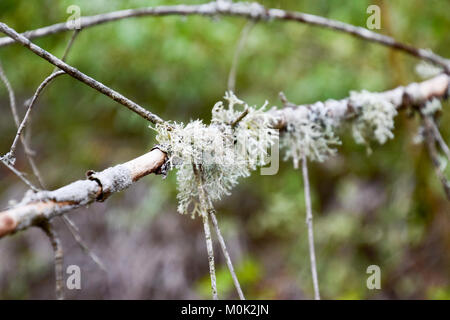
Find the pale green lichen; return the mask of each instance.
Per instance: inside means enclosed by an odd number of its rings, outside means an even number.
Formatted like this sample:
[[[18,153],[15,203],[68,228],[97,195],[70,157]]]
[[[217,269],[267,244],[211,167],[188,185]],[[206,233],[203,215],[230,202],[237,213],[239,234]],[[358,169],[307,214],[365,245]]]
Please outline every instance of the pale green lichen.
[[[375,141],[383,145],[388,139],[392,139],[394,136],[392,132],[394,128],[394,117],[398,114],[394,104],[388,100],[383,95],[376,93],[371,93],[367,91],[363,91],[361,92],[351,92],[350,102],[354,110],[356,117],[353,122],[353,137],[358,144],[363,144],[369,147],[370,141]],[[368,150],[370,153],[370,148]]]
[[[285,160],[292,158],[294,167],[298,169],[300,160],[304,157],[310,160],[321,162],[337,152],[333,147],[342,143],[334,132],[338,124],[336,120],[329,116],[329,109],[322,103],[317,103],[303,109],[294,109],[290,108],[285,110],[287,122],[286,129],[281,140],[281,145],[285,152]]]
[[[212,120],[210,126],[197,119],[187,124],[173,122],[156,125],[155,129],[158,133],[155,139],[167,150],[170,165],[177,170],[178,201],[179,201],[178,211],[182,213],[201,214],[199,208],[198,175],[201,174],[202,184],[208,198],[212,201],[218,200],[225,195],[229,195],[231,190],[238,182],[239,178],[249,176],[252,170],[266,164],[267,149],[274,143],[277,131],[269,126],[275,119],[270,114],[264,112],[265,105],[259,109],[249,106],[238,98],[231,92],[227,92],[224,98],[228,103],[226,107],[222,102],[216,103],[212,111]],[[240,116],[245,109],[247,113],[239,122],[234,123]],[[235,106],[239,106],[241,110],[237,110]]]
[[[426,79],[434,77],[443,72],[443,69],[429,62],[425,61],[421,61],[420,63],[416,65],[415,70],[416,72],[421,78]]]

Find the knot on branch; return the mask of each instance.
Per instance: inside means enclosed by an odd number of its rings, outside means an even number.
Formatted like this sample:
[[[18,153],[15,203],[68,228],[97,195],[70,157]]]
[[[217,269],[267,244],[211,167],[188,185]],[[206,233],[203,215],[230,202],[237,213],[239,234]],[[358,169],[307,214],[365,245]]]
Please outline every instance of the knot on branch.
[[[101,190],[96,199],[98,201],[103,201],[108,198],[110,194],[121,191],[129,187],[133,183],[131,171],[126,166],[122,165],[118,165],[107,169],[101,172],[96,172],[92,170],[88,171],[87,174],[88,179],[95,181],[99,184]]]
[[[166,157],[164,163],[155,170],[154,174],[158,175],[162,175],[162,177],[164,180],[167,176],[171,168],[171,162],[170,162],[168,157]],[[167,155],[169,152],[168,146],[159,145],[155,145],[151,150],[152,151],[156,149],[159,150]]]

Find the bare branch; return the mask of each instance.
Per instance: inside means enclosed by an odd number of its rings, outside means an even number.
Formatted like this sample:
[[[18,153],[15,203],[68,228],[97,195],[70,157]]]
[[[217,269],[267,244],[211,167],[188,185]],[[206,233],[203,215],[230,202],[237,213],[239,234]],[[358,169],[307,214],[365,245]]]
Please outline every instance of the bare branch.
[[[17,112],[15,96],[14,91],[3,69],[1,62],[0,63],[0,80],[4,83],[9,95],[10,105],[14,120],[17,126],[18,126],[20,122],[19,117]]]
[[[26,229],[45,219],[51,219],[56,216],[59,216],[67,212],[96,201],[103,201],[111,194],[117,192],[122,191],[141,178],[151,173],[156,173],[166,160],[166,154],[158,149],[155,149],[139,157],[122,164],[112,167],[100,172],[89,172],[89,178],[85,180],[79,180],[54,191],[42,191],[32,194],[27,193],[21,201],[15,206],[0,213],[0,238],[18,231]]]
[[[0,157],[0,162],[1,162],[18,177],[32,190],[36,192],[40,191],[39,190],[39,189],[32,184],[25,176],[23,173],[18,170],[7,161],[9,160],[5,160],[3,156],[1,159]],[[1,230],[1,226],[0,228]],[[1,231],[0,233],[1,235]]]
[[[19,128],[20,124],[19,116],[17,112],[16,102],[15,99],[15,95],[11,85],[2,67],[0,62],[0,78],[5,85],[9,94],[10,104],[11,109],[16,127]],[[33,152],[31,151],[25,138],[21,137],[21,141],[24,147],[24,150],[28,161],[32,169],[32,170],[41,186],[43,188],[42,179],[35,163],[32,157]],[[14,152],[13,150],[10,150],[6,156],[11,159],[10,163],[12,168],[15,161]],[[24,176],[23,175],[17,175],[23,180]],[[29,185],[32,183],[25,179],[27,184]],[[16,174],[20,171],[16,170],[12,170]]]
[[[82,29],[105,23],[133,17],[179,15],[200,15],[209,16],[224,15],[245,17],[249,19],[293,21],[329,29],[349,34],[362,39],[380,44],[404,52],[421,59],[434,63],[443,67],[448,71],[450,70],[450,64],[449,60],[435,54],[428,50],[418,49],[410,45],[401,43],[390,37],[369,30],[364,28],[314,15],[298,12],[287,11],[279,9],[268,9],[257,3],[236,2],[236,3],[220,1],[220,2],[213,1],[209,3],[197,5],[182,5],[149,7],[137,9],[130,9],[91,16],[81,18],[80,23]],[[21,36],[31,39],[61,32],[71,30],[71,26],[64,22],[38,29],[25,32]],[[14,40],[6,38],[0,38],[0,47],[14,43]]]
[[[4,23],[0,23],[0,31],[6,34],[30,50],[34,53],[57,67],[76,79],[109,97],[115,101],[125,106],[145,119],[153,123],[162,123],[163,121],[160,117],[154,114],[117,92],[98,81],[86,75],[40,47],[34,44],[11,28]]]
[[[74,42],[78,36],[81,31],[81,29],[77,30],[74,31],[65,49],[62,57],[61,60],[65,62],[68,55],[72,47]],[[56,66],[53,71],[54,74],[58,69]]]
[[[435,121],[431,118],[429,123],[432,130],[433,130],[433,134],[436,140],[436,141],[444,154],[445,154],[448,160],[450,161],[450,150],[448,146],[444,140],[437,126]]]
[[[428,151],[431,160],[437,176],[441,182],[445,193],[448,200],[450,200],[450,183],[446,177],[441,166],[441,161],[440,161],[438,152],[435,145],[436,141],[435,136],[433,129],[433,125],[432,122],[434,121],[427,116],[423,116],[422,119],[423,125],[425,129],[424,136],[425,134],[425,141],[424,141]]]
[[[54,229],[54,226],[48,221],[43,221],[39,225],[48,237],[52,246],[54,253],[55,277],[55,281],[56,285],[55,287],[56,297],[59,301],[64,299],[63,278],[63,250],[61,242],[59,237],[57,233]]]
[[[313,221],[310,190],[308,172],[306,155],[302,157],[302,172],[303,176],[305,197],[306,209],[306,222],[308,229],[308,237],[311,268],[314,290],[315,300],[320,300],[320,296],[318,279],[317,272],[316,260],[314,244]]]

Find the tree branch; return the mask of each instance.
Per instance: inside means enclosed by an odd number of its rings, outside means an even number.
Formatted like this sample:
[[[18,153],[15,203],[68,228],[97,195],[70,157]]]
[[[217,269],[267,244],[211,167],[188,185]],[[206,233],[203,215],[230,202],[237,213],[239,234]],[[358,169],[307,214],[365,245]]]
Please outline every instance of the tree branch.
[[[387,47],[402,51],[416,57],[439,65],[450,71],[450,60],[444,58],[435,54],[428,50],[416,48],[410,45],[401,43],[390,37],[359,27],[346,23],[314,15],[299,12],[287,11],[279,9],[267,9],[258,3],[233,2],[218,2],[214,1],[209,3],[197,5],[181,5],[150,7],[135,9],[130,9],[84,17],[80,18],[80,27],[84,29],[90,27],[105,23],[133,17],[177,15],[195,15],[214,16],[218,15],[239,16],[250,19],[292,21],[329,29],[349,34],[368,41],[378,43]],[[23,33],[22,36],[31,39],[40,37],[65,31],[72,30],[71,26],[64,22],[29,31]],[[14,40],[6,38],[0,38],[0,47],[14,43]]]
[[[54,191],[40,191],[36,193],[27,193],[21,201],[15,206],[0,213],[0,238],[18,231],[23,230],[36,225],[43,221],[51,219],[64,213],[97,201],[104,201],[110,194],[121,191],[129,187],[133,183],[143,177],[151,173],[156,173],[166,160],[166,154],[158,149],[155,149],[150,152],[127,162],[107,169],[97,173],[92,171],[88,172],[88,179],[84,180],[79,180]]]
[[[27,38],[19,34],[14,30],[5,24],[0,22],[0,31],[6,34],[30,50],[34,53],[57,67],[76,79],[82,82],[128,108],[142,117],[155,124],[164,122],[160,117],[150,112],[121,94],[106,86],[102,83],[86,75],[40,47],[34,44]]]
[[[36,193],[36,200],[29,199],[27,195],[17,206],[0,213],[0,238],[16,231],[28,228],[33,225],[33,221],[43,215],[49,217],[57,216],[82,206],[96,201],[98,196],[102,196],[102,188],[98,182],[90,180],[81,180],[51,192],[45,191]],[[402,108],[412,104],[419,106],[433,98],[445,99],[448,95],[450,77],[444,74],[420,83],[413,83],[405,87],[401,87],[380,93],[392,101],[397,108]],[[157,172],[165,161],[165,154],[157,149],[148,153],[123,165],[132,166],[133,181],[137,181],[141,177],[151,173]],[[352,108],[348,98],[340,100],[331,100],[316,103],[330,104],[332,112],[329,116],[344,118],[352,115]],[[286,109],[291,108],[300,111],[309,105],[290,107],[272,111],[280,119],[273,124],[274,128],[281,129],[285,128],[287,122]],[[55,198],[60,192],[64,194],[63,200],[59,201]]]
[[[406,86],[401,86],[391,90],[380,92],[381,98],[389,100],[397,109],[401,109],[412,106],[419,108],[423,107],[424,103],[434,98],[442,100],[448,98],[450,87],[450,77],[445,74],[441,74],[435,77],[419,83],[412,83]],[[284,129],[287,123],[286,110],[290,108],[302,113],[302,109],[310,107],[316,104],[322,104],[331,110],[328,116],[338,119],[348,119],[354,115],[354,108],[352,107],[350,97],[339,100],[330,99],[323,102],[317,102],[313,104],[299,105],[296,106],[289,102],[283,109],[276,109],[272,111],[277,118],[277,122],[273,124],[273,128]]]

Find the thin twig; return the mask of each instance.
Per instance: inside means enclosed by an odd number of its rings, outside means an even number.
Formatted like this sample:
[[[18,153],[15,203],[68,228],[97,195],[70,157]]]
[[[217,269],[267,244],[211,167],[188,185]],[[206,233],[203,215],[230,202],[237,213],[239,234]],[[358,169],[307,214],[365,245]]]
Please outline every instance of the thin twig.
[[[133,17],[179,15],[195,15],[212,16],[221,15],[238,16],[254,20],[264,20],[269,21],[275,19],[285,21],[293,21],[310,25],[329,29],[349,34],[362,39],[380,44],[406,53],[421,59],[434,63],[443,67],[448,71],[450,70],[450,61],[428,50],[423,49],[419,49],[407,44],[401,43],[391,37],[380,34],[361,27],[315,15],[278,9],[268,9],[257,3],[234,2],[236,3],[220,1],[220,3],[213,1],[213,2],[197,5],[181,5],[150,7],[135,9],[130,9],[106,13],[92,16],[82,17],[80,20],[80,27],[84,29],[93,26],[105,23]],[[71,30],[71,26],[65,22],[25,32],[21,36],[31,39],[61,32]],[[0,38],[0,47],[12,44],[17,39]]]
[[[203,179],[201,171],[201,167],[199,168],[196,164],[192,164],[195,175],[197,180],[198,190],[198,196],[200,201],[201,209],[201,216],[204,228],[205,238],[207,250],[211,283],[212,295],[213,300],[218,300],[217,285],[215,270],[214,254],[208,216],[208,210],[207,197],[204,190],[203,185]]]
[[[76,29],[73,33],[65,49],[62,57],[61,60],[65,62],[69,52],[70,51],[72,47],[74,42],[78,36],[82,29]],[[53,71],[53,73],[57,72],[58,68],[56,66]]]
[[[433,131],[434,136],[436,140],[436,141],[444,154],[445,154],[448,160],[450,161],[450,150],[448,146],[442,136],[439,130],[435,121],[431,118],[429,119],[431,120],[429,123]]]
[[[428,151],[429,155],[437,176],[441,182],[445,193],[448,200],[450,200],[450,183],[446,177],[441,167],[441,163],[438,152],[435,145],[436,141],[434,132],[433,131],[432,120],[427,116],[422,116],[422,121],[423,123],[425,140],[424,141]]]
[[[211,236],[209,223],[208,219],[208,215],[205,213],[202,217],[203,224],[204,228],[205,238],[208,256],[209,268],[210,273],[211,283],[212,294],[213,300],[218,300],[217,286],[216,279],[215,269],[214,256],[212,241]]]
[[[20,125],[20,122],[17,110],[14,92],[10,83],[2,67],[0,62],[0,78],[4,83],[8,91],[9,95],[11,112],[12,112],[15,124],[18,129]],[[28,144],[25,138],[21,137],[21,141],[23,145],[26,157],[31,167],[33,172],[37,179],[41,187],[43,187],[42,178],[33,158],[33,153]],[[14,152],[10,149],[9,153],[14,163]]]
[[[29,104],[27,111],[20,125],[16,135],[10,149],[10,152],[14,155],[15,150],[19,139],[26,125],[31,112],[34,105],[39,96],[43,90],[52,80],[61,75],[66,73],[63,71],[58,71],[54,73],[53,73],[44,80],[37,89],[30,103]]]
[[[239,282],[236,274],[229,254],[223,237],[222,236],[218,223],[215,213],[214,209],[210,208],[208,211],[212,221],[215,231],[220,243],[221,247],[223,253],[229,270],[231,275],[238,294],[241,300],[245,300],[245,297],[243,293]]]
[[[0,61],[0,79],[4,84],[8,92],[10,103],[10,105],[14,120],[18,126],[19,122],[20,123],[19,117],[17,112],[15,96],[14,91],[10,83],[8,78],[5,73],[2,65]]]
[[[116,101],[154,124],[164,122],[160,117],[150,112],[121,94],[106,86],[102,83],[86,75],[40,47],[31,42],[25,37],[19,34],[13,29],[3,23],[0,23],[0,31],[6,34],[30,50],[37,55],[64,71],[71,76]]]
[[[102,271],[107,272],[107,270],[104,264],[101,260],[88,246],[83,240],[81,236],[80,237],[79,229],[73,221],[66,215],[62,215],[62,218],[65,224],[80,247],[93,261]]]
[[[8,161],[1,158],[0,157],[0,162],[1,162],[18,177],[31,189],[36,192],[40,191],[37,187],[32,184],[25,176],[24,174],[15,168],[15,167],[8,163]]]
[[[63,250],[61,242],[57,233],[54,229],[53,225],[49,221],[45,221],[39,225],[48,237],[52,246],[54,253],[55,275],[56,288],[55,286],[56,297],[59,301],[64,299],[63,278]]]
[[[279,97],[285,108],[295,108],[297,105],[289,101],[284,93],[285,92],[279,92]]]
[[[246,106],[244,110],[231,124],[231,127],[234,128],[249,112],[249,110]]]
[[[320,300],[319,286],[317,272],[315,250],[314,242],[313,221],[312,210],[309,181],[307,164],[307,160],[306,156],[303,156],[302,161],[302,169],[304,185],[305,200],[306,206],[306,222],[308,230],[308,237],[311,268],[314,290],[315,300]]]
[[[250,31],[254,25],[254,21],[248,21],[244,27],[241,33],[236,49],[234,53],[232,64],[229,74],[228,79],[228,90],[234,92],[235,90],[236,74],[239,61],[239,57],[244,46],[246,42]]]

